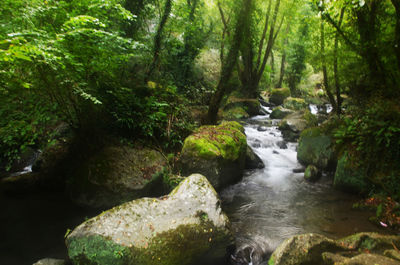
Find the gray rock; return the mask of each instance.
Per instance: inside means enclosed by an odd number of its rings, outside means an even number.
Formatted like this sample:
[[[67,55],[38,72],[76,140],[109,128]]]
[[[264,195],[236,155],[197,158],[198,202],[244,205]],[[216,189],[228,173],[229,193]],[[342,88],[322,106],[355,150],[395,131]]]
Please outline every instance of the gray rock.
[[[298,111],[291,114],[285,117],[279,124],[279,128],[281,131],[284,139],[290,142],[296,142],[299,137],[301,132],[307,128],[317,125],[317,121],[315,116],[311,114],[308,110],[303,111]]]
[[[114,145],[105,147],[100,151],[82,163],[71,175],[68,184],[68,189],[71,199],[80,205],[92,207],[111,207],[130,200],[146,196],[160,196],[162,193],[162,178],[161,173],[167,163],[163,155],[157,151],[146,148],[138,149],[125,146],[118,146]]]
[[[131,265],[135,264],[146,265],[160,264],[169,265],[182,265],[191,264],[195,261],[199,261],[203,256],[209,259],[223,257],[226,252],[226,247],[231,244],[232,238],[228,217],[221,211],[220,202],[216,192],[204,176],[195,173],[184,180],[167,196],[159,198],[144,198],[125,203],[88,220],[73,230],[66,240],[69,256],[74,264],[119,265]]]
[[[380,255],[363,253],[352,258],[344,260],[344,261],[339,263],[335,263],[335,264],[342,265],[391,265],[399,265],[400,262],[396,260]]]
[[[259,156],[253,151],[251,147],[247,146],[246,154],[245,169],[260,169],[265,167],[264,163],[263,162]]]
[[[281,141],[277,142],[278,147],[281,149],[287,149],[288,147],[286,142],[284,141]]]
[[[64,260],[58,259],[44,258],[46,259],[42,259],[33,264],[34,265],[65,265],[67,264]]]
[[[264,132],[268,130],[268,127],[264,126],[259,126],[257,129],[257,131],[262,132]]]
[[[282,107],[283,106],[279,106],[275,108],[274,108],[271,113],[270,116],[271,119],[282,119],[287,116],[295,112],[294,111],[294,110],[287,109]]]

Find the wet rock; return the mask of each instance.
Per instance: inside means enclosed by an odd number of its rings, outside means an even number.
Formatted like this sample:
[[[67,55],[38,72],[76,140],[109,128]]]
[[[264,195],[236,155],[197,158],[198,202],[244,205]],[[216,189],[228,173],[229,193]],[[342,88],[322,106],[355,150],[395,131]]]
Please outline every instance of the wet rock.
[[[338,240],[337,242],[342,245],[349,249],[355,250],[366,251],[378,254],[383,255],[387,249],[393,249],[393,244],[399,247],[400,243],[400,236],[390,235],[384,235],[377,233],[364,232],[362,233],[358,233]]]
[[[281,149],[287,149],[288,147],[286,142],[284,141],[281,141],[277,142],[278,147]]]
[[[381,255],[371,254],[364,253],[351,258],[346,260],[342,262],[336,263],[334,264],[341,265],[390,265],[398,265],[399,261],[391,259],[387,257]]]
[[[279,107],[274,108],[271,113],[270,116],[271,119],[282,119],[290,114],[294,113],[294,111],[289,109],[284,108],[281,106],[277,106]]]
[[[256,148],[260,148],[261,146],[261,141],[257,139],[252,143],[251,142],[251,147]]]
[[[365,192],[368,188],[368,184],[366,180],[365,176],[362,170],[357,168],[352,162],[351,164],[351,159],[348,155],[344,154],[339,160],[337,164],[336,171],[334,177],[334,181],[333,186],[337,189],[350,192],[361,193]]]
[[[318,168],[312,165],[308,165],[306,169],[304,175],[305,180],[309,181],[310,182],[314,182],[318,180],[321,176],[321,172],[318,169]]]
[[[303,167],[301,168],[296,168],[292,170],[294,174],[295,173],[301,173],[305,172],[305,168]]]
[[[247,146],[246,155],[245,165],[245,169],[260,169],[265,167],[264,163],[263,162],[259,156],[253,151],[251,147]]]
[[[330,264],[328,265],[334,264],[338,264],[345,261],[349,259],[349,258],[343,256],[339,254],[331,253],[327,252],[323,252],[325,253],[322,253],[322,257],[324,264]]]
[[[387,249],[389,250],[385,250],[383,254],[385,254],[383,255],[392,259],[398,260],[400,263],[400,252],[398,250],[392,249]]]
[[[130,200],[146,196],[160,196],[162,193],[162,178],[161,174],[167,162],[163,155],[157,151],[146,148],[133,148],[126,146],[121,146],[114,145],[107,146],[86,160],[82,162],[78,168],[72,172],[68,182],[68,189],[71,199],[75,202],[80,205],[92,207],[111,207]]]
[[[5,177],[7,178],[0,179],[0,190],[1,190],[8,193],[22,193],[36,189],[39,181],[40,179],[40,175],[36,173],[31,172],[25,174],[13,176]]]
[[[229,220],[220,208],[220,202],[216,192],[205,177],[195,173],[184,180],[167,196],[160,198],[144,198],[125,203],[85,222],[73,230],[66,240],[69,256],[74,264],[120,265],[131,264],[151,265],[155,264],[174,265],[182,265],[191,264],[195,261],[200,261],[204,256],[209,260],[218,259],[225,256],[226,248],[232,243],[232,236],[229,227]]]
[[[272,89],[271,94],[269,100],[269,102],[275,104],[275,105],[279,105],[283,104],[284,100],[290,96],[290,90],[287,88],[274,88],[276,89]]]
[[[67,263],[63,260],[58,259],[44,258],[46,259],[42,259],[33,264],[34,265],[67,265]]]
[[[260,114],[261,106],[261,105],[258,99],[244,98],[239,98],[231,95],[227,100],[227,102],[224,107],[224,111],[228,111],[234,109],[240,108],[244,110],[249,116],[253,116],[258,115]]]
[[[275,150],[273,150],[273,154],[279,154],[279,152]]]
[[[240,180],[244,169],[247,145],[243,127],[238,122],[224,122],[218,126],[203,126],[196,130],[192,135],[185,139],[179,162],[179,166],[181,170],[181,174],[185,176],[195,173],[200,173],[207,177],[215,189],[219,190]]]
[[[268,130],[268,127],[264,126],[259,126],[257,129],[257,131],[262,132],[264,132]]]
[[[300,136],[297,155],[297,159],[304,165],[313,165],[322,170],[334,170],[337,162],[335,153],[333,149],[333,141],[332,137],[323,133],[320,127],[314,127],[306,129],[302,132]]]

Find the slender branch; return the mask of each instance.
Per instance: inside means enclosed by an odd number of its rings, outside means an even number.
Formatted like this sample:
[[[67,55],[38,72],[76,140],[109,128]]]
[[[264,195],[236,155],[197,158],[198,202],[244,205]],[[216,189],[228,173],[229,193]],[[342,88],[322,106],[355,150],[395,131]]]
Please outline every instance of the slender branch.
[[[259,46],[258,51],[256,67],[257,70],[260,64],[262,53],[263,48],[265,39],[266,38],[266,34],[268,30],[270,13],[271,11],[272,2],[273,1],[269,0],[268,8],[267,10],[264,28],[263,31]]]

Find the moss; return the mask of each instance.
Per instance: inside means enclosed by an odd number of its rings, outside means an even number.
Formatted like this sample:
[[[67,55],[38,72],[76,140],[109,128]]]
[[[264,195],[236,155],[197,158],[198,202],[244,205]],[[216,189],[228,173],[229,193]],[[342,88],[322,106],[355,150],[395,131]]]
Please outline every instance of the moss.
[[[275,265],[275,261],[273,256],[272,255],[268,262],[268,265]]]
[[[368,190],[368,186],[366,180],[363,170],[355,167],[351,161],[352,158],[347,154],[344,154],[339,160],[337,165],[333,184],[335,188],[346,191],[352,192],[363,193]]]
[[[246,137],[242,132],[243,128],[238,122],[225,122],[218,126],[202,126],[192,135],[185,140],[182,152],[183,154],[187,153],[193,155],[191,156],[207,159],[211,159],[217,157],[221,157],[225,159],[233,161],[239,158],[241,154],[245,151],[246,145]]]
[[[224,110],[222,115],[224,119],[229,120],[238,120],[245,119],[249,117],[249,115],[243,106],[237,106],[236,107],[230,108],[226,110]]]
[[[306,109],[303,116],[307,123],[307,127],[311,127],[319,125],[318,124],[318,120],[317,116],[312,114],[308,109]]]
[[[129,248],[115,243],[109,239],[103,237],[99,235],[91,235],[93,236],[81,237],[74,237],[68,240],[67,241],[68,251],[68,255],[75,265],[96,265],[109,264],[122,265],[131,264],[130,260],[131,260]]]

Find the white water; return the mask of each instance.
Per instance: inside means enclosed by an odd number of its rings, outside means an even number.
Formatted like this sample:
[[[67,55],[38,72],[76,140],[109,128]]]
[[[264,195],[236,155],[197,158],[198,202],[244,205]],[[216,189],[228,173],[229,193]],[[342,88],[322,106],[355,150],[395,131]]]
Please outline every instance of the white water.
[[[236,238],[237,252],[232,258],[235,264],[250,264],[255,265],[266,264],[269,254],[285,239],[300,233],[313,232],[324,234],[333,237],[343,236],[359,231],[373,231],[378,229],[367,223],[365,215],[351,211],[351,206],[355,198],[345,194],[334,191],[331,187],[332,179],[326,176],[319,182],[315,184],[308,183],[304,179],[303,173],[293,173],[294,169],[301,167],[297,160],[297,143],[287,143],[287,149],[281,149],[277,144],[283,140],[281,134],[276,125],[279,120],[273,120],[272,125],[268,126],[266,131],[257,131],[258,126],[265,126],[271,122],[268,115],[253,117],[245,127],[248,143],[264,162],[265,168],[246,172],[245,176],[241,182],[224,190],[221,194],[224,209],[231,221]]]

